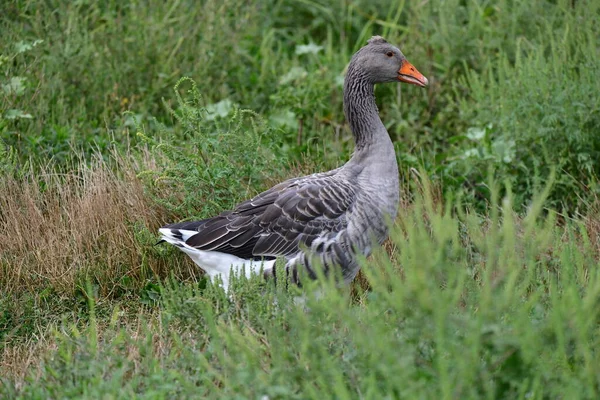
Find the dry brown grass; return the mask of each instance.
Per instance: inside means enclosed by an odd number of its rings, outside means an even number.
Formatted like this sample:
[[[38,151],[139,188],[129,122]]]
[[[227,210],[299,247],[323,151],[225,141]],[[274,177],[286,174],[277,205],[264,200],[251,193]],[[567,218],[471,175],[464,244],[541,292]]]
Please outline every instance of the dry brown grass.
[[[595,259],[600,259],[600,199],[596,198],[595,202],[591,205],[589,210],[583,218],[583,222],[585,226],[585,230],[588,237],[589,243],[593,250],[595,255]]]
[[[41,363],[45,356],[57,348],[53,335],[47,334],[29,338],[24,342],[3,346],[0,350],[0,375],[16,384],[18,388],[23,383],[26,377],[39,371]]]
[[[67,311],[77,321],[77,311],[54,304],[73,297],[89,278],[96,286],[99,298],[109,299],[120,288],[136,290],[143,286],[149,278],[164,277],[173,272],[177,278],[185,279],[199,272],[184,256],[166,247],[154,247],[157,238],[156,229],[170,218],[147,194],[136,172],[156,169],[153,157],[146,153],[140,157],[112,155],[108,162],[99,156],[88,163],[80,162],[65,173],[59,172],[51,165],[19,174],[0,176],[0,290],[5,303],[12,297],[17,301],[6,310],[0,309],[0,375],[21,383],[26,375],[36,370],[45,355],[56,347],[52,331],[60,326],[61,316]],[[34,301],[34,314],[22,306],[29,301]],[[122,281],[128,277],[126,286]]]
[[[151,246],[156,230],[166,219],[165,212],[152,203],[135,172],[153,168],[154,163],[151,157],[147,155],[138,159],[113,155],[109,165],[99,156],[88,165],[82,162],[67,173],[58,173],[50,165],[38,172],[28,171],[22,177],[8,176],[0,177],[0,286],[11,292],[33,292],[50,287],[59,293],[71,294],[78,284],[89,278],[99,285],[103,295],[108,295],[118,280],[126,276],[133,282],[142,281],[151,274],[162,276],[173,267],[180,269],[181,265],[166,265]],[[135,237],[146,234],[147,241]]]

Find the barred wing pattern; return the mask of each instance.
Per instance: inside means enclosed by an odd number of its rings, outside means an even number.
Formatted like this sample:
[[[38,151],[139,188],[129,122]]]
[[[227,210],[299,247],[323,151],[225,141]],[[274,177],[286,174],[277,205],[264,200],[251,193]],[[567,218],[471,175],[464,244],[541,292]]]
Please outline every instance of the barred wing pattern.
[[[309,262],[312,256],[318,257],[326,273],[333,264],[352,267],[352,250],[346,243],[344,232],[348,225],[347,218],[356,202],[358,185],[338,175],[339,169],[333,171],[285,181],[251,199],[239,204],[234,210],[223,212],[219,216],[201,221],[178,223],[164,226],[172,231],[198,231],[185,240],[186,245],[199,250],[226,253],[248,260],[271,259],[282,256],[288,259],[287,268],[291,273],[292,280],[298,282],[298,267],[305,267],[310,277],[317,277]],[[275,270],[264,272],[274,276]],[[349,275],[351,271],[343,271],[344,276]]]

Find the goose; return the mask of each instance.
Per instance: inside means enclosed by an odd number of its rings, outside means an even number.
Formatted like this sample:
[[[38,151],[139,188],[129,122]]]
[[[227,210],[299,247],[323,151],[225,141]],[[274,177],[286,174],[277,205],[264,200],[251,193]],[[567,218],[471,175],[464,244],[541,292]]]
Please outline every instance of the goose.
[[[219,283],[227,292],[232,274],[249,275],[262,273],[265,278],[277,279],[275,264],[277,257],[284,260],[287,279],[298,286],[301,273],[315,280],[318,276],[318,268],[327,276],[335,267],[345,283],[352,281],[358,272],[360,255],[367,257],[374,247],[383,243],[388,236],[388,223],[397,216],[400,189],[397,159],[392,141],[379,116],[374,94],[374,85],[378,83],[404,82],[422,87],[428,86],[428,80],[408,61],[400,50],[380,36],[374,36],[352,56],[348,65],[343,90],[344,113],[354,137],[355,150],[351,158],[343,166],[330,171],[289,179],[214,217],[198,221],[173,223],[160,228],[161,240],[176,246],[185,253],[215,282]]]

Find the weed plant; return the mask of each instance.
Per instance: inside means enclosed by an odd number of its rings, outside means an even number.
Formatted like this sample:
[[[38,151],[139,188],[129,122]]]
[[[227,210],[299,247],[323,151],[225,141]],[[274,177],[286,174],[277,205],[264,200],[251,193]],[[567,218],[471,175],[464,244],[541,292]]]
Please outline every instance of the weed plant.
[[[294,304],[292,296],[259,280],[238,282],[230,300],[218,289],[169,281],[161,288],[156,313],[142,313],[131,321],[121,316],[119,309],[105,322],[96,319],[93,300],[88,304],[89,322],[83,329],[65,320],[55,334],[55,351],[20,388],[5,380],[4,395],[18,397],[163,397],[326,398],[553,398],[596,398],[600,387],[597,374],[600,279],[596,267],[598,246],[586,240],[591,234],[577,221],[558,228],[552,216],[540,218],[541,202],[538,198],[528,214],[521,218],[512,212],[508,198],[488,220],[471,213],[455,217],[448,208],[421,197],[401,217],[402,225],[393,231],[392,241],[400,251],[389,254],[381,251],[362,265],[371,289],[353,296],[325,280],[319,288],[326,294],[318,299],[310,295],[313,285],[308,285],[306,305]]]
[[[11,0],[0,3],[0,341],[0,398],[169,398],[173,397],[242,398],[599,398],[598,339],[600,225],[597,186],[598,145],[599,3],[593,0],[521,1],[452,0],[423,2],[293,0],[197,2],[185,1],[74,2]],[[431,83],[427,90],[403,85],[376,88],[380,113],[394,141],[403,177],[401,211],[388,242],[363,264],[361,276],[350,288],[340,288],[327,281],[297,291],[254,279],[238,281],[231,297],[210,285],[187,257],[171,246],[155,246],[157,228],[165,223],[214,215],[286,178],[338,166],[349,157],[353,140],[341,113],[343,71],[351,55],[373,34],[381,34],[400,47]],[[301,294],[307,298],[304,306],[292,300]]]

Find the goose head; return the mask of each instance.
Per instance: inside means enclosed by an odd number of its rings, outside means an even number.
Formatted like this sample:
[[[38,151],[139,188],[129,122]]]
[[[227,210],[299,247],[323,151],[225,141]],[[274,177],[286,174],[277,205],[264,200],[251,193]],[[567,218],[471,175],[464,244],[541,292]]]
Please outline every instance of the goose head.
[[[410,63],[399,49],[389,43],[383,38],[379,36],[374,36],[368,41],[367,45],[362,48],[356,53],[351,62],[357,68],[363,72],[371,83],[384,83],[401,81],[423,87],[427,86],[428,80]]]

